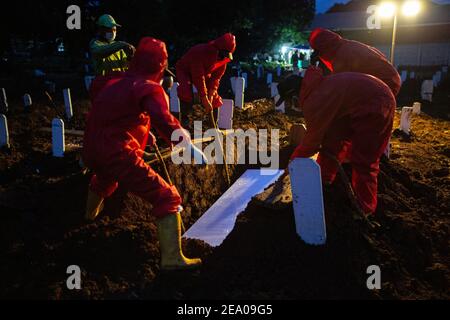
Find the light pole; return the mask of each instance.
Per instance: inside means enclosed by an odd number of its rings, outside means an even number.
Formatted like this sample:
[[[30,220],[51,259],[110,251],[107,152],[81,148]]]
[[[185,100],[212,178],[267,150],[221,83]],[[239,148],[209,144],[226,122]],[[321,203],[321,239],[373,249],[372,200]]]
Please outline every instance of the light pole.
[[[390,61],[393,66],[394,64],[395,49],[396,43],[396,39],[398,19],[398,9],[396,3],[392,2],[382,2],[378,9],[378,13],[381,17],[386,18],[393,17],[393,25],[392,40],[390,54]],[[416,0],[409,0],[403,2],[402,7],[402,11],[403,15],[411,17],[417,15],[420,10],[420,1]]]

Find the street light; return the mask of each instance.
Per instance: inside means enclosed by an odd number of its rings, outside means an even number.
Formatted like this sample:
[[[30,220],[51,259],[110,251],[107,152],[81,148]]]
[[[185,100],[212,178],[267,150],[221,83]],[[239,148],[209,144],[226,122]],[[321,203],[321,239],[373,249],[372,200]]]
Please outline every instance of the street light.
[[[406,16],[413,16],[417,15],[420,10],[420,2],[418,1],[406,1],[403,6],[402,9],[402,13]]]
[[[394,57],[396,41],[398,9],[396,3],[392,2],[384,2],[379,5],[378,10],[378,15],[384,18],[389,18],[393,16],[393,31],[391,48],[390,55],[390,60],[392,65],[394,65]],[[419,13],[421,5],[420,6],[420,1],[416,0],[407,0],[409,1],[404,1],[402,7],[402,11],[403,15],[411,17],[415,16]]]
[[[396,13],[396,6],[394,3],[388,2],[384,2],[379,6],[378,13],[381,17],[388,18],[389,18],[395,15]]]

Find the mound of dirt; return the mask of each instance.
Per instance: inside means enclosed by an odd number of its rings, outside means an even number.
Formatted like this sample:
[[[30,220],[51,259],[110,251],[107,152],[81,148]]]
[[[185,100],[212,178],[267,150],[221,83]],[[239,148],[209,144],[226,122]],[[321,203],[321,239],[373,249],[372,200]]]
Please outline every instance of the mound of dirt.
[[[424,115],[413,119],[413,137],[408,141],[394,136],[392,160],[382,163],[379,192],[379,207],[375,216],[382,228],[375,230],[369,229],[362,221],[353,218],[354,213],[339,181],[324,192],[328,235],[327,245],[319,248],[307,246],[296,235],[292,209],[277,211],[262,208],[253,203],[239,216],[235,228],[220,247],[212,248],[199,241],[184,241],[187,256],[201,256],[205,264],[199,271],[162,274],[159,269],[159,249],[151,205],[120,189],[107,201],[104,215],[93,224],[82,221],[89,178],[79,166],[77,148],[82,142],[80,137],[67,136],[68,150],[64,159],[51,158],[51,135],[38,130],[43,126],[48,126],[58,111],[42,102],[28,115],[15,106],[8,117],[13,149],[0,153],[0,207],[2,214],[0,229],[0,272],[3,276],[0,294],[2,298],[72,299],[213,298],[259,298],[263,299],[336,298],[402,299],[415,298],[449,298],[449,193],[449,122]],[[184,212],[183,219],[186,227],[191,226],[227,189],[222,165],[215,165],[204,168],[169,164],[169,173],[183,197]],[[245,110],[236,110],[234,124],[242,129],[253,128],[280,129],[280,137],[287,136],[291,124],[303,121],[298,114],[278,114],[273,109],[273,102],[262,99],[248,103]],[[80,265],[82,272],[82,291],[70,291],[66,289],[67,269],[71,265]],[[382,271],[382,290],[370,291],[366,288],[367,267],[371,265],[379,265]],[[84,129],[84,114],[89,107],[87,101],[74,101],[75,118],[70,126],[75,129]],[[249,166],[231,166],[232,180],[236,180]],[[285,167],[291,150],[285,147],[281,153],[281,166]],[[188,116],[194,119],[203,115],[195,109]]]

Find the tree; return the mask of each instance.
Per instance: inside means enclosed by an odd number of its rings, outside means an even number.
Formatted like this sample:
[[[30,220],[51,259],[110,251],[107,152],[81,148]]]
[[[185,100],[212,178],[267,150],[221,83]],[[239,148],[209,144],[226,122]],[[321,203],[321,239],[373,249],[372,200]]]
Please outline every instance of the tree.
[[[87,49],[89,41],[95,34],[95,20],[100,14],[109,13],[124,27],[119,30],[119,37],[136,45],[142,36],[152,36],[163,40],[169,45],[171,57],[175,59],[182,55],[192,45],[212,40],[226,32],[232,32],[237,36],[238,46],[236,55],[246,56],[255,51],[271,50],[278,44],[285,41],[297,42],[301,40],[301,30],[310,23],[314,15],[315,7],[315,0],[197,0],[193,1],[151,0],[106,1],[102,0],[67,0],[53,1],[17,0],[9,3],[8,9],[2,11],[1,23],[7,23],[1,29],[0,34],[5,41],[1,44],[4,48],[11,37],[36,38],[46,41],[62,36],[70,53],[78,54]],[[65,22],[67,18],[66,9],[71,4],[79,5],[83,13],[82,27],[81,31],[67,30]],[[6,30],[13,30],[9,34]]]

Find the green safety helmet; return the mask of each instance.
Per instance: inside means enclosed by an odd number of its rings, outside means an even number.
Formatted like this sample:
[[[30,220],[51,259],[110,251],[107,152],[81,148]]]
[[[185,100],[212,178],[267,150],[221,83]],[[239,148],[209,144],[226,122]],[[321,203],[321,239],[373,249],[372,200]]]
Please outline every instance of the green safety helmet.
[[[121,25],[117,24],[113,17],[111,15],[105,14],[101,16],[100,16],[97,22],[97,25],[101,27],[111,28],[116,27],[121,27]]]

